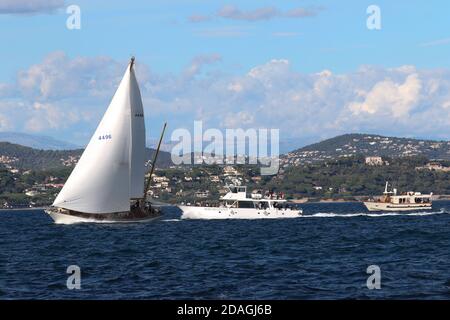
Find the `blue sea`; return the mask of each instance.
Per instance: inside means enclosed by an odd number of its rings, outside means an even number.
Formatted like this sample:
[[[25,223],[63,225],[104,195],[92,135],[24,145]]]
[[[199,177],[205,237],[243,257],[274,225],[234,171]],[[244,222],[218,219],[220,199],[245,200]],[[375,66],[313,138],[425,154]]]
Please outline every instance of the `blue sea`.
[[[240,220],[207,221],[180,220],[180,212],[168,206],[162,218],[151,223],[118,225],[98,224],[55,225],[42,210],[0,211],[0,299],[450,299],[450,202],[436,201],[432,212],[405,214],[396,213],[382,214],[369,214],[360,203],[302,204],[305,216],[297,219],[244,221]],[[79,266],[81,273],[81,289],[68,290],[66,283],[69,276],[66,272],[69,265]],[[376,264],[380,269],[380,289],[368,289],[366,284],[368,276],[367,267]]]

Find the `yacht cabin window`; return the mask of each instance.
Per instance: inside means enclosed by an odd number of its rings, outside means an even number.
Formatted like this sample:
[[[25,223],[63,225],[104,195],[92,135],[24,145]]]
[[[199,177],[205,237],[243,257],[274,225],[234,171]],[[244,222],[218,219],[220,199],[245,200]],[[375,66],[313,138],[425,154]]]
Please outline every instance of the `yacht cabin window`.
[[[239,201],[238,204],[238,208],[255,208],[254,203],[251,201]]]

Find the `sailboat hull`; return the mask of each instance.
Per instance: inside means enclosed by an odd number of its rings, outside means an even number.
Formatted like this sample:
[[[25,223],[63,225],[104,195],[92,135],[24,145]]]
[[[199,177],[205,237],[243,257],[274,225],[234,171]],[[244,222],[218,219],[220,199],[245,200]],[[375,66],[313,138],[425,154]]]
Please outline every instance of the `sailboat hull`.
[[[100,214],[97,215],[91,214],[73,212],[64,212],[57,208],[46,209],[45,211],[53,220],[57,224],[66,224],[89,223],[129,223],[148,222],[157,219],[161,216],[160,210],[153,208],[149,211],[142,215],[138,217],[134,215],[130,215],[130,212],[123,212],[119,213],[102,215]]]

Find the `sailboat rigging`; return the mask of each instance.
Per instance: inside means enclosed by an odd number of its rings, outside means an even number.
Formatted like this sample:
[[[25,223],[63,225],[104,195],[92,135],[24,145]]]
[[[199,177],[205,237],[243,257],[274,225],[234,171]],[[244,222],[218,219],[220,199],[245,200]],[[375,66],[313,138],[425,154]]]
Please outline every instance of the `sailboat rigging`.
[[[165,130],[167,125],[167,123],[164,123],[163,129],[160,137],[156,151],[154,155],[153,161],[152,163],[150,172],[148,177],[147,182],[144,189],[143,200],[144,202],[146,199],[147,193],[150,187],[151,179],[156,165],[156,161],[159,154],[160,149],[163,137],[164,137]]]

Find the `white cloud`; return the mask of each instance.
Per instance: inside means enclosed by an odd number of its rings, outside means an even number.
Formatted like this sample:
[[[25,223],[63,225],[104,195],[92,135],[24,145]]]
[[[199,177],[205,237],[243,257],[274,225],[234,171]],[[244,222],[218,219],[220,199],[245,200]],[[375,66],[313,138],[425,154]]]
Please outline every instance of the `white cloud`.
[[[323,10],[324,9],[320,7],[318,8],[295,8],[288,11],[284,14],[286,17],[295,18],[299,18],[312,17],[317,15],[319,11]]]
[[[0,14],[28,14],[47,13],[51,13],[60,8],[64,6],[64,0],[0,0]]]
[[[289,78],[291,74],[289,73],[290,68],[290,64],[288,60],[284,59],[274,59],[263,65],[252,68],[248,73],[248,77],[258,80],[262,84],[267,87],[273,87],[273,85],[280,85],[279,81],[283,82]]]
[[[32,132],[39,132],[44,131],[50,129],[57,129],[66,128],[75,123],[79,121],[79,115],[74,111],[69,108],[64,109],[53,104],[47,103],[43,103],[35,102],[31,107],[29,111],[31,115],[28,119],[25,125],[25,129]]]
[[[299,142],[312,141],[348,132],[376,132],[394,135],[409,136],[449,137],[450,116],[448,112],[450,97],[450,70],[419,70],[412,66],[400,66],[396,68],[385,68],[369,66],[363,66],[355,72],[344,74],[335,74],[328,70],[306,75],[293,69],[290,62],[285,59],[274,59],[236,75],[213,72],[201,76],[197,74],[188,80],[176,75],[150,80],[151,89],[143,92],[144,104],[151,107],[152,112],[163,114],[175,126],[191,127],[193,119],[203,119],[209,127],[253,127],[280,128],[281,137],[298,138]],[[434,119],[425,123],[422,119]]]
[[[12,94],[13,94],[14,86],[10,84],[4,83],[0,83],[0,97],[6,97]]]
[[[0,115],[0,131],[6,131],[10,130],[11,127],[10,120],[1,114]]]
[[[400,84],[396,83],[389,79],[384,80],[379,82],[366,94],[363,102],[350,102],[349,109],[356,115],[367,113],[370,114],[380,114],[388,117],[391,116],[399,118],[408,117],[412,109],[418,102],[420,97],[421,83],[418,74],[414,73],[409,75],[408,75],[404,83]]]
[[[189,67],[186,69],[185,74],[190,77],[191,77],[200,73],[203,66],[211,64],[218,62],[222,59],[220,55],[216,53],[205,55],[200,55],[193,58]]]
[[[242,92],[243,90],[243,86],[242,84],[238,82],[233,82],[235,83],[230,83],[228,86],[228,90],[233,91],[237,93]]]
[[[421,43],[420,46],[425,47],[430,47],[434,46],[445,45],[450,44],[450,38],[443,38],[445,39],[440,39],[428,42]]]
[[[244,11],[241,10],[235,6],[231,5],[224,5],[217,13],[218,16],[224,18],[236,20],[256,21],[261,20],[268,20],[278,15],[278,10],[274,7],[266,7],[258,8],[254,10]]]
[[[92,58],[82,57],[69,58],[62,52],[53,52],[46,56],[43,61],[24,70],[18,71],[15,82],[0,84],[0,96],[3,98],[0,105],[0,114],[4,122],[9,119],[8,128],[12,130],[39,132],[45,131],[56,132],[62,129],[68,129],[73,125],[80,122],[97,121],[99,117],[111,98],[123,72],[123,64],[106,57],[96,57]],[[141,79],[146,79],[148,73],[143,66],[138,66],[138,72]]]
[[[239,111],[241,112],[226,114],[224,119],[222,123],[222,126],[226,128],[238,128],[247,127],[254,124],[254,115],[248,112],[244,111]]]
[[[234,5],[224,5],[214,15],[194,14],[188,17],[188,22],[197,23],[211,20],[214,16],[225,19],[241,21],[252,22],[268,20],[276,18],[283,18],[299,19],[316,16],[324,8],[320,7],[312,7],[308,8],[300,7],[294,8],[284,12],[273,6],[260,7],[255,9],[245,10],[241,9]]]
[[[62,98],[68,96],[72,97],[75,95],[101,95],[106,93],[102,91],[109,92],[118,80],[119,64],[111,59],[106,57],[100,57],[90,58],[78,57],[71,59],[62,52],[57,51],[47,55],[41,63],[32,66],[25,70],[19,71],[17,78],[17,87],[25,97],[41,100]]]
[[[450,70],[442,69],[427,70],[409,66],[390,68],[363,66],[353,72],[338,75],[328,70],[307,74],[295,70],[287,59],[274,59],[235,74],[224,72],[220,54],[206,54],[193,58],[186,68],[178,73],[156,73],[144,64],[137,61],[137,75],[141,89],[147,121],[163,118],[169,122],[170,128],[192,127],[193,121],[200,119],[204,121],[204,127],[280,128],[281,138],[296,138],[300,143],[314,141],[339,134],[351,132],[371,132],[393,135],[450,138]],[[70,58],[59,52],[48,55],[43,61],[18,72],[16,82],[0,84],[0,130],[10,129],[46,132],[50,135],[61,134],[70,135],[84,131],[92,132],[106,108],[124,71],[127,61],[119,62],[107,57],[80,57]],[[149,130],[154,134],[154,126],[148,126]]]

